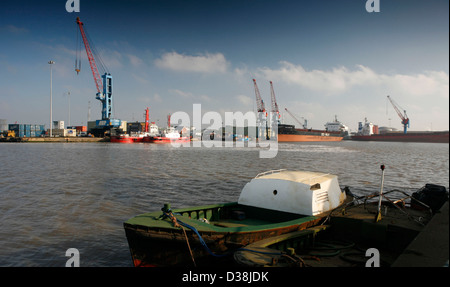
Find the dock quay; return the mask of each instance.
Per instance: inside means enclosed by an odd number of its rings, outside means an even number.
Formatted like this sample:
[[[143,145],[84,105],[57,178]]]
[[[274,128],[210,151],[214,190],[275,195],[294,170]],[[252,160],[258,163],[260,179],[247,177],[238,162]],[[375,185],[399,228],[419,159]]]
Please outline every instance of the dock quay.
[[[441,267],[448,266],[449,256],[449,205],[448,200],[441,208],[438,213],[435,214],[431,220],[410,244],[393,264],[392,267]]]
[[[53,138],[47,137],[23,137],[19,138],[4,138],[0,139],[0,142],[10,142],[33,143],[71,143],[92,142],[110,142],[110,138],[108,137],[51,137]]]

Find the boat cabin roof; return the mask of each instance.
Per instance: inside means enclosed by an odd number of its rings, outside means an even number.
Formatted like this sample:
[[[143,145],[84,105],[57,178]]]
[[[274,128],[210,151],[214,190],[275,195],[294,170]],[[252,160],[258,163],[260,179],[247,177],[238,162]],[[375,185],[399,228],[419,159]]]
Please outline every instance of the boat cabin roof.
[[[286,180],[306,184],[308,185],[325,182],[337,176],[335,175],[320,172],[300,171],[291,171],[283,169],[278,170],[273,170],[258,174],[254,179],[275,179]]]

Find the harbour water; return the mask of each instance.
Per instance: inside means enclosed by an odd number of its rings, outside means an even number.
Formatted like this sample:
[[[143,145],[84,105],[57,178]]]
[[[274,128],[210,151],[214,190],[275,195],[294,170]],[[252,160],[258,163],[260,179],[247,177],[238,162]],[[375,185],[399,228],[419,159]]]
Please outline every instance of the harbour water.
[[[80,255],[80,266],[104,266],[125,267],[132,266],[131,259],[122,223],[134,215],[160,209],[164,203],[170,203],[173,208],[236,201],[243,186],[258,173],[273,169],[309,170],[338,174],[341,187],[348,186],[357,196],[379,191],[381,179],[380,164],[386,165],[384,190],[399,189],[411,193],[428,183],[443,185],[449,188],[449,144],[363,142],[344,141],[323,143],[279,143],[277,157],[269,159],[260,159],[258,148],[175,148],[170,145],[94,143],[0,143],[0,219],[2,227],[0,231],[0,266],[66,266],[66,249],[77,248]]]

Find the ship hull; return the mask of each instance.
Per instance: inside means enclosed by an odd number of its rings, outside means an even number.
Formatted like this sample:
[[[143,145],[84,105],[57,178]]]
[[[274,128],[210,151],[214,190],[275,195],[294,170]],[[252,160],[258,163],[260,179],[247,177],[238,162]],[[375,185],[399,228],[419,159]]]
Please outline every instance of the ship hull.
[[[181,143],[190,142],[190,138],[188,137],[173,138],[163,137],[145,137],[143,140],[143,142],[148,143],[159,143],[163,144],[172,143]]]
[[[113,136],[110,138],[110,142],[117,143],[138,143],[143,142],[143,137],[131,137],[133,136],[127,137]]]
[[[305,135],[285,134],[278,134],[278,142],[306,142],[333,141],[340,141],[344,138],[343,137],[337,136],[315,135]]]
[[[363,136],[352,136],[351,139],[357,141],[374,141],[397,142],[411,142],[434,143],[449,143],[449,132],[430,132],[428,133],[410,133],[404,134],[396,133],[378,134]]]
[[[278,124],[278,142],[305,142],[340,141],[343,139],[343,134],[339,132],[327,131],[323,130],[305,129],[295,129],[294,125]]]

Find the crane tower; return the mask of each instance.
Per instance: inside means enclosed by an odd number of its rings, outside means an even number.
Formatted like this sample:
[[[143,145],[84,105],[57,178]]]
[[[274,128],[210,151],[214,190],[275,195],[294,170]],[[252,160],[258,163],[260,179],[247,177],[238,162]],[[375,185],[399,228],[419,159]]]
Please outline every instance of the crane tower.
[[[397,103],[394,102],[389,95],[387,97],[391,103],[398,115],[401,119],[401,122],[404,128],[404,134],[408,133],[407,132],[407,128],[411,127],[410,126],[410,121],[406,113],[406,110],[400,108]],[[402,114],[403,113],[399,110],[403,110],[404,113]]]
[[[115,119],[112,118],[113,104],[113,95],[112,91],[113,87],[113,79],[110,73],[108,73],[100,57],[96,52],[95,48],[91,49],[92,41],[89,44],[89,40],[85,30],[83,22],[77,16],[76,22],[79,28],[89,62],[90,66],[92,72],[97,91],[96,97],[102,104],[102,116],[101,120],[97,120],[97,127],[119,127],[122,121]],[[81,64],[78,58],[79,52],[77,48],[77,58],[75,61],[75,69],[78,75],[81,69]],[[104,74],[100,77],[96,62],[96,58],[98,59],[100,64],[104,71]]]

